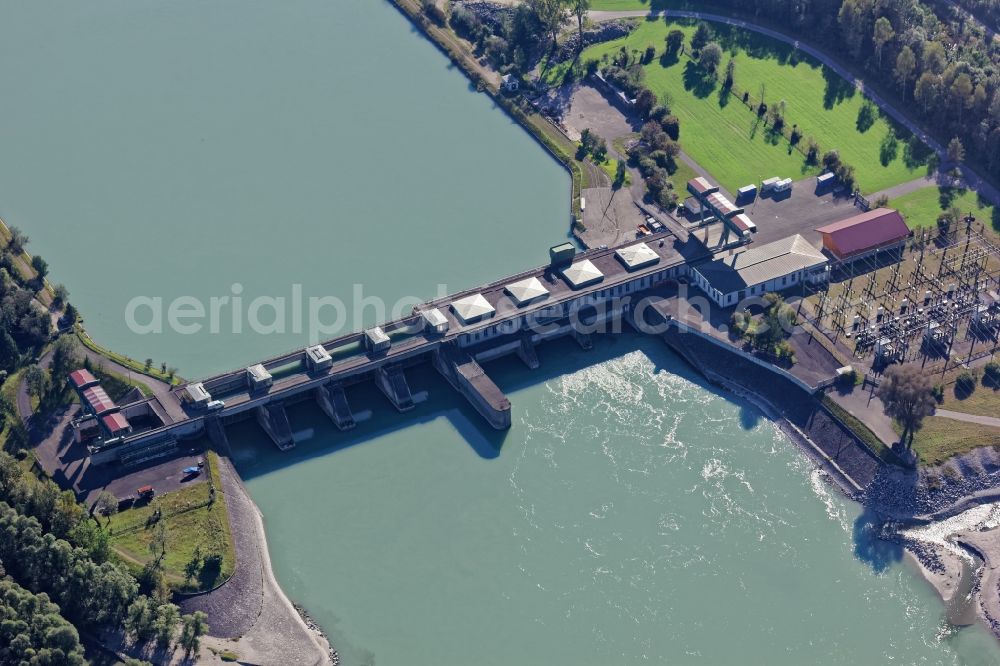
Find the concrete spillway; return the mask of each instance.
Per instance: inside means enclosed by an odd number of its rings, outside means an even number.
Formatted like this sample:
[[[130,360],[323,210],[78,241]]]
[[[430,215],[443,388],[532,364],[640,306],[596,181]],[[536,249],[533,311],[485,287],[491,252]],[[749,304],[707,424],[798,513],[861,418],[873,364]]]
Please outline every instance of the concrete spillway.
[[[294,447],[294,442],[291,429],[284,406],[279,403],[272,403],[256,408],[256,416],[258,422],[279,449],[288,450]]]
[[[389,400],[398,411],[403,412],[413,409],[414,402],[401,365],[379,367],[376,371],[375,376],[376,385]]]
[[[316,399],[321,408],[340,430],[344,431],[355,427],[356,423],[348,402],[343,388],[332,384],[325,384],[315,390]]]

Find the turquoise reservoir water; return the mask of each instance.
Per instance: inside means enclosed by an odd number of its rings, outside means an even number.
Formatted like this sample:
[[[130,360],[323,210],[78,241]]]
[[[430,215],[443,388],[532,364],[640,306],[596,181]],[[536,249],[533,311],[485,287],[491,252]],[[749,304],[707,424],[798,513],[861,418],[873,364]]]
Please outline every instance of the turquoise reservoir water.
[[[0,84],[7,93],[0,130],[0,217],[30,233],[33,249],[51,262],[53,281],[66,282],[93,338],[139,359],[164,360],[193,376],[222,370],[305,344],[310,328],[306,301],[302,317],[294,317],[293,288],[301,284],[302,299],[335,297],[346,306],[344,333],[381,319],[374,300],[355,314],[363,296],[380,298],[387,316],[402,297],[428,297],[485,282],[548,260],[547,247],[567,239],[569,176],[483,95],[470,94],[467,81],[387,3],[380,0],[194,1],[105,0],[85,2],[0,3]],[[211,298],[232,297],[235,283],[242,287],[243,331],[250,331],[249,305],[258,296],[285,298],[284,332],[233,335],[232,304],[221,309],[217,334],[205,318],[200,334],[136,335],[125,324],[126,305],[136,296],[161,297],[165,325],[168,305],[178,297],[193,296],[209,313]],[[338,314],[330,307],[319,318],[332,325]],[[269,325],[275,317],[266,306],[257,319]],[[142,307],[135,319],[147,324],[153,315]]]
[[[1000,651],[983,629],[950,630],[932,591],[898,560],[899,553],[855,535],[858,509],[832,495],[801,454],[754,408],[703,385],[657,341],[625,336],[584,353],[569,343],[543,347],[542,370],[532,373],[507,360],[487,367],[514,404],[514,426],[505,434],[493,433],[429,369],[409,374],[414,390],[426,399],[410,415],[398,416],[372,386],[353,387],[348,395],[363,421],[350,435],[338,432],[308,403],[290,410],[301,443],[291,454],[278,454],[251,422],[233,428],[239,466],[264,514],[281,584],[328,629],[346,664],[413,665],[702,663],[707,664],[995,664]],[[261,2],[60,2],[0,3],[0,83],[6,92],[0,138],[0,214],[33,236],[33,248],[52,262],[54,279],[67,282],[96,339],[135,356],[165,361],[196,377],[301,344],[307,333],[232,333],[136,335],[125,326],[124,307],[134,296],[225,296],[238,281],[245,301],[261,295],[335,295],[351,301],[355,281],[388,301],[487,281],[543,260],[547,246],[565,237],[567,176],[466,81],[387,4],[376,0]],[[375,321],[371,308],[349,324]]]

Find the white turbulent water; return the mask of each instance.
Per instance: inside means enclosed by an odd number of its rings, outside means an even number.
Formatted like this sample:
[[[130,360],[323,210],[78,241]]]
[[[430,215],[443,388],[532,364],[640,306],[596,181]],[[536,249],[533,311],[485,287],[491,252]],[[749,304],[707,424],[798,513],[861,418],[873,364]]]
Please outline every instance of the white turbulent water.
[[[524,387],[525,371],[497,364],[489,368],[513,399],[515,421],[497,459],[475,456],[459,437],[464,417],[432,376],[417,374],[413,382],[431,390],[425,407],[435,418],[402,429],[358,434],[366,443],[324,454],[337,436],[317,419],[316,436],[297,453],[303,464],[272,470],[275,458],[266,446],[244,451],[251,490],[264,509],[281,579],[329,629],[347,664],[655,663],[998,664],[996,644],[980,627],[950,631],[933,591],[900,561],[901,553],[884,554],[878,573],[857,554],[853,536],[859,509],[832,490],[803,454],[754,407],[693,383],[691,373],[657,341],[630,337],[601,343],[587,356],[567,345],[543,350],[543,367],[558,376]],[[322,495],[330,514],[304,517],[296,508]],[[379,403],[372,422],[395,422]]]

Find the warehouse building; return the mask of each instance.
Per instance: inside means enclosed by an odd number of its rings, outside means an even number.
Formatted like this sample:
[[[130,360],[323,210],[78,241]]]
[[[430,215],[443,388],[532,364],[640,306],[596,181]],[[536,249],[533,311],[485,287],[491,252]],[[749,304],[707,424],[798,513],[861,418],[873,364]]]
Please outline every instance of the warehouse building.
[[[911,233],[900,213],[894,209],[880,208],[816,229],[822,236],[823,247],[837,262],[849,262],[888,251],[895,251],[901,249]]]

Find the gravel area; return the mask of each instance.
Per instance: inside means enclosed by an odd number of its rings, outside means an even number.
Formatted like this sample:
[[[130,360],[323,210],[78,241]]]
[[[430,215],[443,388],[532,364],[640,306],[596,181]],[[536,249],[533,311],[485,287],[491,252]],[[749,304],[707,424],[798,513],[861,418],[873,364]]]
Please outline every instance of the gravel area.
[[[315,625],[310,626],[282,592],[272,574],[260,512],[247,493],[230,461],[220,457],[220,473],[237,554],[237,570],[228,582],[209,593],[180,600],[181,611],[188,614],[200,609],[209,615],[210,634],[221,647],[234,650],[245,663],[303,665],[321,665],[336,664],[339,660]],[[240,638],[236,643],[227,640]]]

